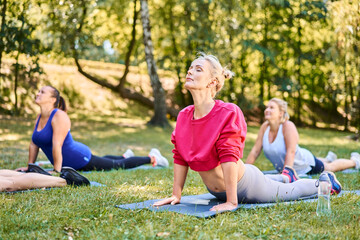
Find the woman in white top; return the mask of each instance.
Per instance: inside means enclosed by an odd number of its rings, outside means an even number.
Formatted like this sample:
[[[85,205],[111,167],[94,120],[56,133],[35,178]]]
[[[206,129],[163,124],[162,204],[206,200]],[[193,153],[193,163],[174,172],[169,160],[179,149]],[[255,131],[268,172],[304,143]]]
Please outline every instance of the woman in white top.
[[[352,153],[350,160],[346,159],[332,159],[333,161],[328,161],[331,159],[316,157],[308,150],[298,146],[299,136],[295,124],[289,120],[289,115],[287,112],[287,102],[277,98],[273,98],[269,102],[265,110],[265,120],[260,129],[255,144],[247,158],[246,163],[253,164],[263,149],[265,155],[272,163],[277,171],[283,172],[285,166],[293,167],[298,174],[318,174],[325,170],[335,172],[350,168],[354,168],[359,169],[360,165],[360,155],[357,153]],[[330,152],[331,156],[335,156],[334,154]]]

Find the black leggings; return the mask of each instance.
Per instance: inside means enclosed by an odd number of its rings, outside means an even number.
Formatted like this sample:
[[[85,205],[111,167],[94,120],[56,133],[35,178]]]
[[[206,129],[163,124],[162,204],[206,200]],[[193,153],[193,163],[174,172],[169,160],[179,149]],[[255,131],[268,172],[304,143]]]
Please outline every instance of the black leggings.
[[[94,170],[104,170],[119,169],[119,168],[123,169],[127,169],[136,167],[142,165],[151,163],[151,161],[150,157],[133,157],[125,158],[122,156],[116,156],[108,155],[101,157],[95,155],[91,155],[91,158],[88,164],[79,170],[89,171]]]

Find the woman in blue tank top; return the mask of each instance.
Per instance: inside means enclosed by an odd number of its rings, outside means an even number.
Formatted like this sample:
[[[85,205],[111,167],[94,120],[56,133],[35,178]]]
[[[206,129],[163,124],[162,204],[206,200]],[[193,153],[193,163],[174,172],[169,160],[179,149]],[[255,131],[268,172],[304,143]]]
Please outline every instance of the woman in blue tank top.
[[[28,163],[33,163],[36,161],[39,149],[43,151],[54,167],[54,171],[59,172],[63,166],[71,167],[77,170],[106,170],[124,168],[122,169],[133,168],[145,164],[151,164],[164,167],[168,167],[168,161],[160,153],[156,148],[151,150],[148,157],[135,157],[130,149],[122,156],[109,156],[99,157],[92,154],[89,147],[79,142],[74,141],[70,132],[71,123],[66,111],[66,105],[58,90],[51,86],[46,86],[40,89],[36,96],[35,103],[40,106],[41,113],[37,118],[29,149],[29,156]],[[26,171],[27,167],[17,169],[17,170]]]
[[[287,102],[273,97],[269,102],[265,110],[265,120],[260,129],[255,144],[247,158],[246,163],[253,164],[263,149],[265,155],[273,164],[276,169],[284,175],[287,176],[287,171],[283,169],[286,165],[294,168],[299,173],[318,174],[325,170],[335,172],[354,167],[359,170],[360,166],[360,154],[355,152],[351,154],[350,160],[346,159],[338,159],[334,153],[330,152],[326,158],[315,157],[311,152],[298,146],[299,137],[295,124],[289,120],[289,115],[287,112]]]

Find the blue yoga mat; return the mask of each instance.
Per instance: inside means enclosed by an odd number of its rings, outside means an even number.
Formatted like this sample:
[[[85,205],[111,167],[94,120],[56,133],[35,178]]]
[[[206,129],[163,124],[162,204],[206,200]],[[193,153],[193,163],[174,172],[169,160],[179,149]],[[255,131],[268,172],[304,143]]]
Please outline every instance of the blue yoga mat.
[[[149,170],[160,169],[164,169],[166,168],[157,166],[153,167],[152,165],[142,165],[134,168],[124,169],[127,170]]]
[[[153,207],[153,203],[160,200],[160,199],[144,201],[144,202],[135,203],[120,205],[114,206],[123,209],[131,210],[146,209],[157,212],[166,211],[176,212],[182,214],[189,215],[201,218],[206,218],[213,217],[220,212],[208,211],[214,206],[223,203],[223,202],[217,199],[209,193],[206,194],[187,196],[182,197],[180,204],[174,205],[167,205],[159,207]],[[316,201],[318,196],[314,195],[295,201],[291,201],[272,203],[250,204],[238,204],[238,207],[231,211],[235,211],[240,208],[248,209],[252,209],[262,207],[268,207],[273,206],[277,204],[292,204],[300,202],[311,202]],[[351,193],[355,194],[360,195],[360,190],[356,190],[354,191],[343,191],[338,195],[331,197],[336,197]]]
[[[353,169],[346,169],[342,171],[337,172],[334,174],[339,173],[349,174],[352,173],[359,173],[359,170],[355,169],[351,168]],[[277,170],[273,169],[274,170],[261,171],[265,174],[279,174],[279,172]],[[312,178],[312,175],[304,174],[299,174],[297,175],[301,178]]]

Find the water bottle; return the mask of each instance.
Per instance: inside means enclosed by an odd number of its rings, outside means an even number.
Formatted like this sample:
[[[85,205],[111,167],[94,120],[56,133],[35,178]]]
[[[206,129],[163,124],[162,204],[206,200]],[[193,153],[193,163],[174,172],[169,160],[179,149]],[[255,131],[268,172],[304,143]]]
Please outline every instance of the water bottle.
[[[327,216],[331,214],[330,202],[331,186],[331,182],[327,173],[322,173],[319,178],[318,195],[318,201],[317,208],[316,212],[318,216]]]

